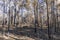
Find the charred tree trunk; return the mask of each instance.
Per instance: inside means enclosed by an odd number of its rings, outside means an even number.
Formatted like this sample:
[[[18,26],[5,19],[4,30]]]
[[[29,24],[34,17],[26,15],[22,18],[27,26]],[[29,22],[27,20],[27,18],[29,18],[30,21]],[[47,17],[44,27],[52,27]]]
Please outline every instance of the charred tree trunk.
[[[48,5],[48,0],[46,0],[47,10],[47,18],[48,30],[48,40],[51,40],[51,35],[49,23],[49,16]]]
[[[13,32],[17,33],[17,20],[16,16],[17,18],[17,13],[16,6],[17,0],[15,0],[14,3],[15,9],[14,10],[15,14],[14,15],[14,23],[15,31]]]
[[[56,15],[55,8],[56,10],[55,6],[54,2],[55,4],[54,0],[51,2],[51,10],[52,16],[51,14],[52,18],[52,22],[53,22],[52,26],[54,30],[55,33],[56,31]]]
[[[36,3],[36,6],[35,4],[34,9],[35,21],[34,26],[35,24],[35,34],[37,32],[38,22],[38,3]]]
[[[2,23],[2,36],[3,36],[5,32],[4,31],[4,23],[5,25],[4,20],[4,14],[3,12],[3,18]],[[5,12],[5,1],[3,0],[4,3],[3,10],[4,13]]]

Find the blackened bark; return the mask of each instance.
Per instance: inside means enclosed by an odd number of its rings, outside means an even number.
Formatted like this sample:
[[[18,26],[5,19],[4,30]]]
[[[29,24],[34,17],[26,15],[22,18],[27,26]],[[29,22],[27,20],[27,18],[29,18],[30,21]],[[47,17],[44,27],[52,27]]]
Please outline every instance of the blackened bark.
[[[48,0],[46,0],[47,10],[47,18],[48,30],[48,40],[51,40],[51,35],[49,23],[49,17],[48,6]]]
[[[37,31],[37,27],[39,26],[38,23],[38,3],[34,6],[34,10],[35,20],[34,26],[35,24],[35,34]]]

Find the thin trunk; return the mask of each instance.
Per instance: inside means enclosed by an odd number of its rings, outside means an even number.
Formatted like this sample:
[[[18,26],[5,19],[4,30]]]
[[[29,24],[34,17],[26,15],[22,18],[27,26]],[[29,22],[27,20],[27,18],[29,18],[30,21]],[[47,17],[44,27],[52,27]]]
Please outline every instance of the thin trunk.
[[[16,6],[17,0],[15,0],[14,3],[15,9],[14,10],[15,14],[14,15],[14,23],[15,31],[13,32],[17,33],[17,20],[16,16],[17,18],[17,13]]]
[[[48,6],[48,0],[46,0],[47,10],[47,18],[48,30],[48,40],[51,40],[51,35],[49,23],[49,17]]]
[[[34,10],[35,20],[34,26],[35,24],[35,34],[37,32],[38,22],[38,3],[34,6]]]
[[[53,0],[51,4],[51,8],[52,18],[53,24],[52,24],[54,31],[55,33],[56,31],[56,14],[55,10],[55,6],[54,2],[55,4],[54,0]]]
[[[10,0],[9,3],[9,7],[8,18],[8,35],[9,35],[10,25]],[[9,36],[8,36],[8,37],[9,37]]]
[[[58,10],[56,6],[56,26],[57,28],[56,32],[58,32],[59,25],[58,20]],[[57,0],[55,0],[55,5],[57,2]]]
[[[4,18],[5,6],[5,1],[3,0],[4,4],[3,2],[4,5],[3,10],[3,15],[2,26],[2,36],[6,35],[3,33],[5,33],[4,30],[5,32],[4,27]],[[3,38],[3,40],[4,40],[4,39]]]

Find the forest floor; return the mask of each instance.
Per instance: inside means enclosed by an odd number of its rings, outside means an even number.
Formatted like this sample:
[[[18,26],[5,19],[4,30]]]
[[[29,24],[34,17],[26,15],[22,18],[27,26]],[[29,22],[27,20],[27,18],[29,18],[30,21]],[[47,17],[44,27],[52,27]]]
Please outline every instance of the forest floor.
[[[1,27],[0,30],[0,40],[48,40],[48,29],[44,29],[36,28],[36,32],[35,33],[35,28],[29,27],[30,28],[26,27],[21,28],[23,27],[16,27],[18,28],[14,28],[12,31],[11,28],[8,32],[8,30],[3,30],[3,32]],[[50,33],[51,31],[50,37],[51,35],[51,40],[54,40],[52,39],[56,40],[60,40],[60,31],[59,31],[55,33],[54,34],[53,29],[51,29]]]

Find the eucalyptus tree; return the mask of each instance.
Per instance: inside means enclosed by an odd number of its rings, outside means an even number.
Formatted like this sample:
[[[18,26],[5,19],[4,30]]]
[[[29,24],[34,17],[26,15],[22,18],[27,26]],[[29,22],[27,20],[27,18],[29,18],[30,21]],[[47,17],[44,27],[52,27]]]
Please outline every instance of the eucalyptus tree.
[[[56,0],[56,6],[57,10],[56,8],[57,16],[57,32],[58,32],[60,28],[59,29],[60,25],[59,27],[60,22],[59,24],[60,20],[59,21],[60,15],[59,17],[60,13],[60,0]]]
[[[0,21],[3,21],[3,19],[5,20],[6,17],[6,16],[3,18],[3,13],[5,15],[6,15],[5,12],[2,12],[5,10],[2,8],[6,7],[3,5],[5,5],[3,1],[4,0],[0,0]],[[6,22],[4,20],[4,23]]]
[[[47,19],[48,31],[48,40],[51,40],[51,35],[49,23],[49,16],[48,5],[48,0],[46,0],[47,10]]]
[[[39,12],[39,15],[40,19],[39,17],[40,21],[40,25],[41,29],[42,29],[44,21],[43,22],[43,18],[45,21],[46,19],[46,10],[45,12],[46,8],[46,4],[44,0],[39,0],[38,3],[39,1],[38,6],[39,10],[38,8]],[[45,16],[45,19],[44,18]]]
[[[54,31],[55,32],[56,32],[57,24],[58,18],[57,20],[58,16],[57,18],[58,14],[57,16],[58,13],[57,12],[56,1],[57,0],[53,0],[51,6],[51,11],[52,15],[51,13],[53,23]]]
[[[37,32],[38,22],[38,8],[37,10],[38,6],[37,8],[38,4],[38,1],[36,0],[34,0],[33,4],[34,10],[34,19],[36,20],[34,20],[35,32]]]
[[[3,21],[2,26],[3,30],[2,33],[4,36],[5,31],[4,33],[4,13],[3,16]],[[5,1],[3,0],[4,7],[2,8],[4,9],[3,12],[5,12]]]

